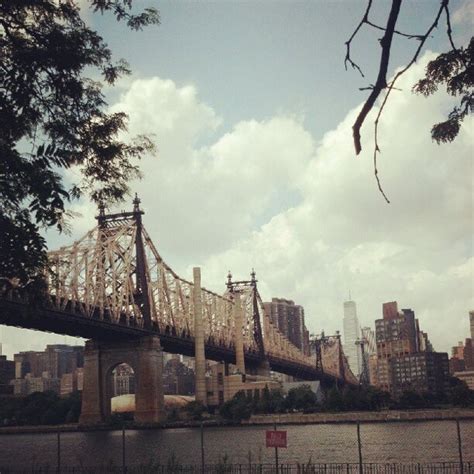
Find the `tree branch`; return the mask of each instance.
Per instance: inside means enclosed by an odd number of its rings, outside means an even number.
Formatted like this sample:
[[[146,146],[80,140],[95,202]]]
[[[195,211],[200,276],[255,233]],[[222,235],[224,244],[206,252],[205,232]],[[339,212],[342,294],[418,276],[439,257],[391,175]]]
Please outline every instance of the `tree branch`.
[[[466,61],[463,55],[461,54],[460,53],[458,49],[455,45],[452,36],[452,31],[450,18],[449,5],[449,0],[443,5],[445,12],[446,16],[447,30],[447,35],[451,46],[453,51],[455,51],[457,55],[463,63],[466,70],[468,66]]]
[[[362,19],[352,34],[348,41],[345,42],[346,48],[346,54],[344,62],[345,67],[346,71],[348,62],[353,68],[358,70],[362,77],[365,77],[360,67],[351,59],[350,54],[350,49],[351,43],[354,38],[364,23],[368,23],[368,15],[372,5],[372,0],[368,0],[367,8]]]
[[[356,153],[357,155],[361,152],[360,133],[360,129],[367,115],[372,108],[377,98],[383,89],[387,87],[387,82],[386,78],[388,67],[393,36],[401,5],[401,0],[392,0],[392,5],[386,26],[385,33],[380,42],[382,49],[379,70],[377,79],[372,91],[359,114],[353,126],[353,136]]]
[[[403,33],[397,30],[394,30],[394,34],[396,34],[405,37],[409,39],[417,39],[421,40],[423,36],[422,35],[410,34]],[[382,31],[386,31],[386,28],[380,26],[375,24],[368,20],[364,22],[376,29],[378,29]]]
[[[380,149],[378,143],[378,126],[381,115],[387,102],[387,100],[391,92],[394,88],[395,83],[401,75],[403,75],[416,61],[427,39],[433,30],[433,29],[437,27],[440,17],[443,11],[447,6],[450,0],[442,0],[440,8],[432,24],[429,28],[421,41],[410,62],[401,70],[396,74],[388,86],[388,88],[374,123],[374,152],[373,156],[374,162],[374,172],[379,189],[387,203],[390,203],[381,186],[378,175],[377,164],[377,153],[380,153]],[[355,143],[357,154],[357,144]],[[368,114],[365,114],[364,118]],[[360,140],[359,142],[359,148],[360,146]],[[358,119],[361,115],[360,113]],[[368,100],[365,105],[367,104]]]

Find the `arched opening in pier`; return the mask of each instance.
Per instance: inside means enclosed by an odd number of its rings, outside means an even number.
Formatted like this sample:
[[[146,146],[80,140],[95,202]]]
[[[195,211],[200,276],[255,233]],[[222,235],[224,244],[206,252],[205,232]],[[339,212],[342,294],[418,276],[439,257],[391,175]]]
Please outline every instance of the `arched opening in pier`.
[[[111,413],[127,418],[128,417],[132,418],[132,413],[135,412],[135,404],[136,382],[135,373],[132,367],[126,363],[120,363],[113,368],[110,372],[108,379],[110,398],[110,407]]]

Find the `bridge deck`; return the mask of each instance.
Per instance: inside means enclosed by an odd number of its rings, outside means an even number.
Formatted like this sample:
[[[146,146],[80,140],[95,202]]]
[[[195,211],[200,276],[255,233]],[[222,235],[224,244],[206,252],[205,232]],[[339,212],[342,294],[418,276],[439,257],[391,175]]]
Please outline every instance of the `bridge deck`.
[[[110,341],[128,340],[145,336],[154,335],[159,336],[162,347],[166,352],[177,353],[188,356],[194,356],[194,339],[190,337],[181,337],[173,334],[161,333],[156,329],[146,329],[96,318],[89,318],[79,313],[72,311],[63,311],[41,305],[36,306],[26,303],[21,299],[0,297],[0,324],[17,327],[97,340]],[[269,356],[267,357],[271,370],[296,377],[305,380],[319,380],[327,384],[339,383],[344,384],[343,380],[322,372],[314,368],[287,360]],[[208,340],[205,345],[206,359],[235,364],[235,348],[216,344]],[[258,353],[245,351],[245,365],[250,369],[256,367],[262,362]]]

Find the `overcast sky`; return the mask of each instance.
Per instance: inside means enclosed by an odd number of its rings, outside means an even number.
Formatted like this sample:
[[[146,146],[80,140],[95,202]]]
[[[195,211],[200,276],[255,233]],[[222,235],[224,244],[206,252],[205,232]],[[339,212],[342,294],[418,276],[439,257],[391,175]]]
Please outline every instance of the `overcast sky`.
[[[237,279],[246,278],[255,267],[262,298],[283,297],[304,305],[307,325],[312,332],[342,330],[343,303],[352,293],[362,325],[374,326],[383,302],[397,300],[400,308],[414,308],[423,330],[427,331],[437,350],[446,351],[459,340],[468,337],[468,311],[473,309],[473,232],[472,167],[474,135],[472,118],[466,122],[454,144],[438,146],[430,141],[430,127],[443,119],[454,103],[443,91],[428,99],[411,94],[412,85],[423,75],[426,62],[448,48],[443,20],[417,64],[403,77],[387,106],[381,122],[379,172],[391,204],[385,203],[374,182],[372,158],[372,115],[363,129],[363,153],[355,159],[350,128],[368,92],[358,90],[374,82],[380,51],[378,44],[380,33],[364,29],[352,45],[352,55],[367,75],[344,69],[345,43],[365,10],[366,1],[247,1],[191,2],[138,0],[138,7],[156,5],[161,11],[162,25],[134,34],[109,17],[87,14],[87,21],[101,32],[117,56],[128,60],[134,73],[108,94],[112,109],[130,114],[130,134],[152,133],[159,153],[142,161],[143,180],[131,186],[140,196],[145,213],[145,224],[163,258],[181,277],[191,278],[193,266],[202,266],[203,285],[221,293],[229,268]],[[3,327],[0,336],[8,356],[21,350],[42,349],[46,343],[74,342],[72,338]],[[409,33],[423,33],[433,20],[438,1],[404,1],[399,29]],[[72,236],[47,235],[50,248],[70,243],[95,225],[95,209],[85,201],[74,206],[83,216],[73,222]],[[452,1],[455,42],[466,43],[473,24],[473,2]],[[407,63],[419,43],[397,37],[389,73]],[[382,24],[391,2],[375,2],[374,20]]]

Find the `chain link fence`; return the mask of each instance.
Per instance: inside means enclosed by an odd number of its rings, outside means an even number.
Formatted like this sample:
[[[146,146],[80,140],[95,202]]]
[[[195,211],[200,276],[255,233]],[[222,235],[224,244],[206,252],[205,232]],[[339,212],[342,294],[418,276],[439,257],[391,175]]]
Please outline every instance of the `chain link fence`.
[[[277,473],[274,448],[265,448],[265,430],[273,430],[272,426],[204,427],[200,428],[181,428],[161,430],[136,430],[52,433],[46,434],[0,434],[0,474],[13,473],[151,473]],[[276,429],[287,431],[288,447],[278,449],[278,473],[412,474],[439,473],[474,473],[474,420],[444,420],[442,421],[366,423],[336,423],[301,425],[279,425]]]

